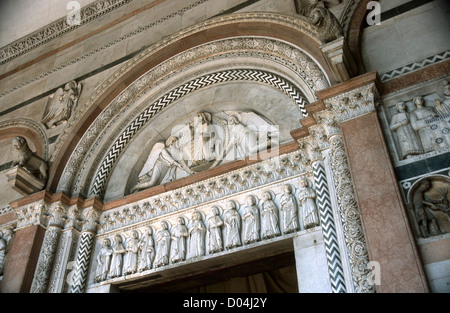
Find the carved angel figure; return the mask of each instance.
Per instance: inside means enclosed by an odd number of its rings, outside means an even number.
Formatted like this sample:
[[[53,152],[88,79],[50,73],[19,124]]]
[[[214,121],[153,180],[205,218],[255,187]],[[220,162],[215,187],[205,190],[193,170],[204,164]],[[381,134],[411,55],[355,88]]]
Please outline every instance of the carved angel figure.
[[[205,237],[206,229],[202,219],[201,213],[196,210],[193,214],[193,221],[189,233],[190,239],[189,244],[190,242],[190,258],[193,258],[205,255]]]
[[[71,81],[66,84],[63,89],[62,87],[58,88],[54,95],[48,99],[46,108],[42,123],[49,129],[67,121],[71,116],[73,112],[76,108],[77,104],[81,91],[82,87],[81,83],[76,83],[75,81]]]
[[[300,185],[301,189],[298,196],[299,202],[302,208],[302,213],[303,225],[305,229],[307,229],[319,225],[319,221],[317,209],[315,201],[316,195],[315,191],[310,187],[307,179],[300,180]]]
[[[218,209],[215,206],[211,211],[211,214],[207,217],[208,236],[209,242],[208,246],[208,250],[210,254],[222,251],[223,249],[223,244],[221,227],[224,224],[223,221],[219,215]]]
[[[278,209],[275,203],[272,198],[271,192],[265,192],[263,195],[263,202],[261,206],[262,233],[263,239],[269,239],[280,235],[281,233],[279,227],[279,222]]]
[[[281,206],[280,209],[283,215],[283,229],[285,234],[287,234],[299,230],[298,211],[297,203],[295,198],[292,192],[292,187],[289,185],[285,185],[283,188],[284,194],[281,196],[280,203]]]
[[[260,240],[260,232],[261,226],[259,210],[256,204],[256,200],[254,196],[250,195],[246,197],[246,203],[243,210],[242,216],[243,222],[243,238],[244,244],[249,244]]]
[[[96,273],[94,279],[96,282],[100,282],[105,280],[107,279],[110,268],[113,251],[111,247],[111,243],[110,239],[107,238],[103,240],[103,246],[100,251],[97,257],[97,266]]]
[[[236,209],[236,205],[235,205],[234,201],[227,201],[227,211],[224,218],[225,230],[225,245],[226,249],[231,249],[237,247],[241,245],[240,231],[241,227],[241,218],[239,214]]]
[[[162,143],[158,143],[153,147],[145,166],[141,172],[142,176],[140,176],[137,183],[130,191],[132,193],[136,191],[155,186],[160,184],[163,180],[168,181],[173,181],[176,177],[176,169],[186,170],[186,167],[181,166],[180,161],[182,160],[181,153],[177,145],[178,137],[171,136],[166,141],[165,145]],[[147,172],[149,166],[154,166],[148,171]],[[156,160],[152,159],[156,157]]]

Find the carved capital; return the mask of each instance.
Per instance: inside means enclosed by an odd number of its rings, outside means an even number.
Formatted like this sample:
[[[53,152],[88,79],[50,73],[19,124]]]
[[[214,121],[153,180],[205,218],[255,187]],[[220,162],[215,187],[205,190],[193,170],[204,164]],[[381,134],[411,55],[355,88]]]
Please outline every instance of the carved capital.
[[[17,218],[17,229],[22,228],[33,225],[45,225],[46,216],[48,215],[47,208],[47,203],[41,200],[37,202],[20,207],[15,209],[15,211]]]
[[[326,99],[323,101],[326,107],[333,112],[338,122],[341,123],[346,121],[376,110],[376,102],[379,96],[375,83],[370,83],[370,84],[348,91],[331,98]]]
[[[82,226],[82,231],[85,232],[89,232],[96,233],[98,225],[99,225],[100,213],[97,209],[93,207],[89,207],[83,211],[82,216],[81,222]]]

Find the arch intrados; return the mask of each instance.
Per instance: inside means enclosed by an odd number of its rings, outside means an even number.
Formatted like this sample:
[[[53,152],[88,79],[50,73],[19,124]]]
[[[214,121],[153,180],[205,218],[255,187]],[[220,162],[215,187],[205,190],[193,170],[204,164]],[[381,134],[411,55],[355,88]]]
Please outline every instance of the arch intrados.
[[[295,18],[287,17],[294,25],[290,26],[268,19],[263,21],[245,20],[245,14],[243,19],[201,29],[197,26],[192,33],[167,43],[161,48],[145,56],[134,64],[131,69],[123,72],[117,80],[107,81],[101,87],[107,87],[101,94],[95,95],[93,102],[83,115],[68,133],[52,161],[55,166],[50,169],[48,186],[50,191],[55,191],[66,164],[69,160],[72,153],[84,134],[95,119],[108,105],[116,97],[125,89],[136,80],[157,65],[178,54],[193,47],[214,41],[233,37],[248,36],[258,36],[271,38],[289,43],[299,47],[316,60],[323,69],[333,84],[333,76],[320,50],[320,40],[312,34],[308,34],[291,21]],[[300,22],[313,29],[308,23],[299,18]]]

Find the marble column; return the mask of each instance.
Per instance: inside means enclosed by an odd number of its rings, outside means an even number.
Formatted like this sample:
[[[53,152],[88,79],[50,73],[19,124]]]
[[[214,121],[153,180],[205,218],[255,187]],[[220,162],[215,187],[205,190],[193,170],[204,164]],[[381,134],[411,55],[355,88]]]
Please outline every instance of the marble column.
[[[53,203],[49,209],[49,220],[47,228],[45,232],[44,238],[36,269],[34,278],[30,292],[33,293],[45,293],[47,292],[55,258],[57,248],[61,232],[64,225],[66,210],[64,206],[60,203]]]
[[[0,293],[29,293],[34,275],[40,250],[43,242],[45,231],[43,224],[43,214],[46,209],[46,204],[42,201],[37,201],[31,204],[21,205],[16,203],[11,205],[14,210],[17,217],[17,225],[12,243],[6,259],[3,270],[3,278],[0,287]]]
[[[82,229],[75,262],[74,270],[71,279],[70,293],[84,293],[85,291],[90,261],[94,242],[94,238],[96,234],[100,214],[94,207],[86,208],[83,213]]]

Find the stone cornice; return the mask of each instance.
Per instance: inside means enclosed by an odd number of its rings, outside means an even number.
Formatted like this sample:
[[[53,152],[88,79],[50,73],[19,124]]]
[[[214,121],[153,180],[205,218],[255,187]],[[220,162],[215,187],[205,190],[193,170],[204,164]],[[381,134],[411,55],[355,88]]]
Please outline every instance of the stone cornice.
[[[79,25],[68,25],[66,17],[61,18],[54,22],[26,36],[21,38],[10,44],[1,48],[0,53],[0,65],[8,62],[30,51],[39,47],[48,42],[80,27],[116,9],[134,0],[99,0],[83,8],[81,8],[80,13],[81,20]]]

